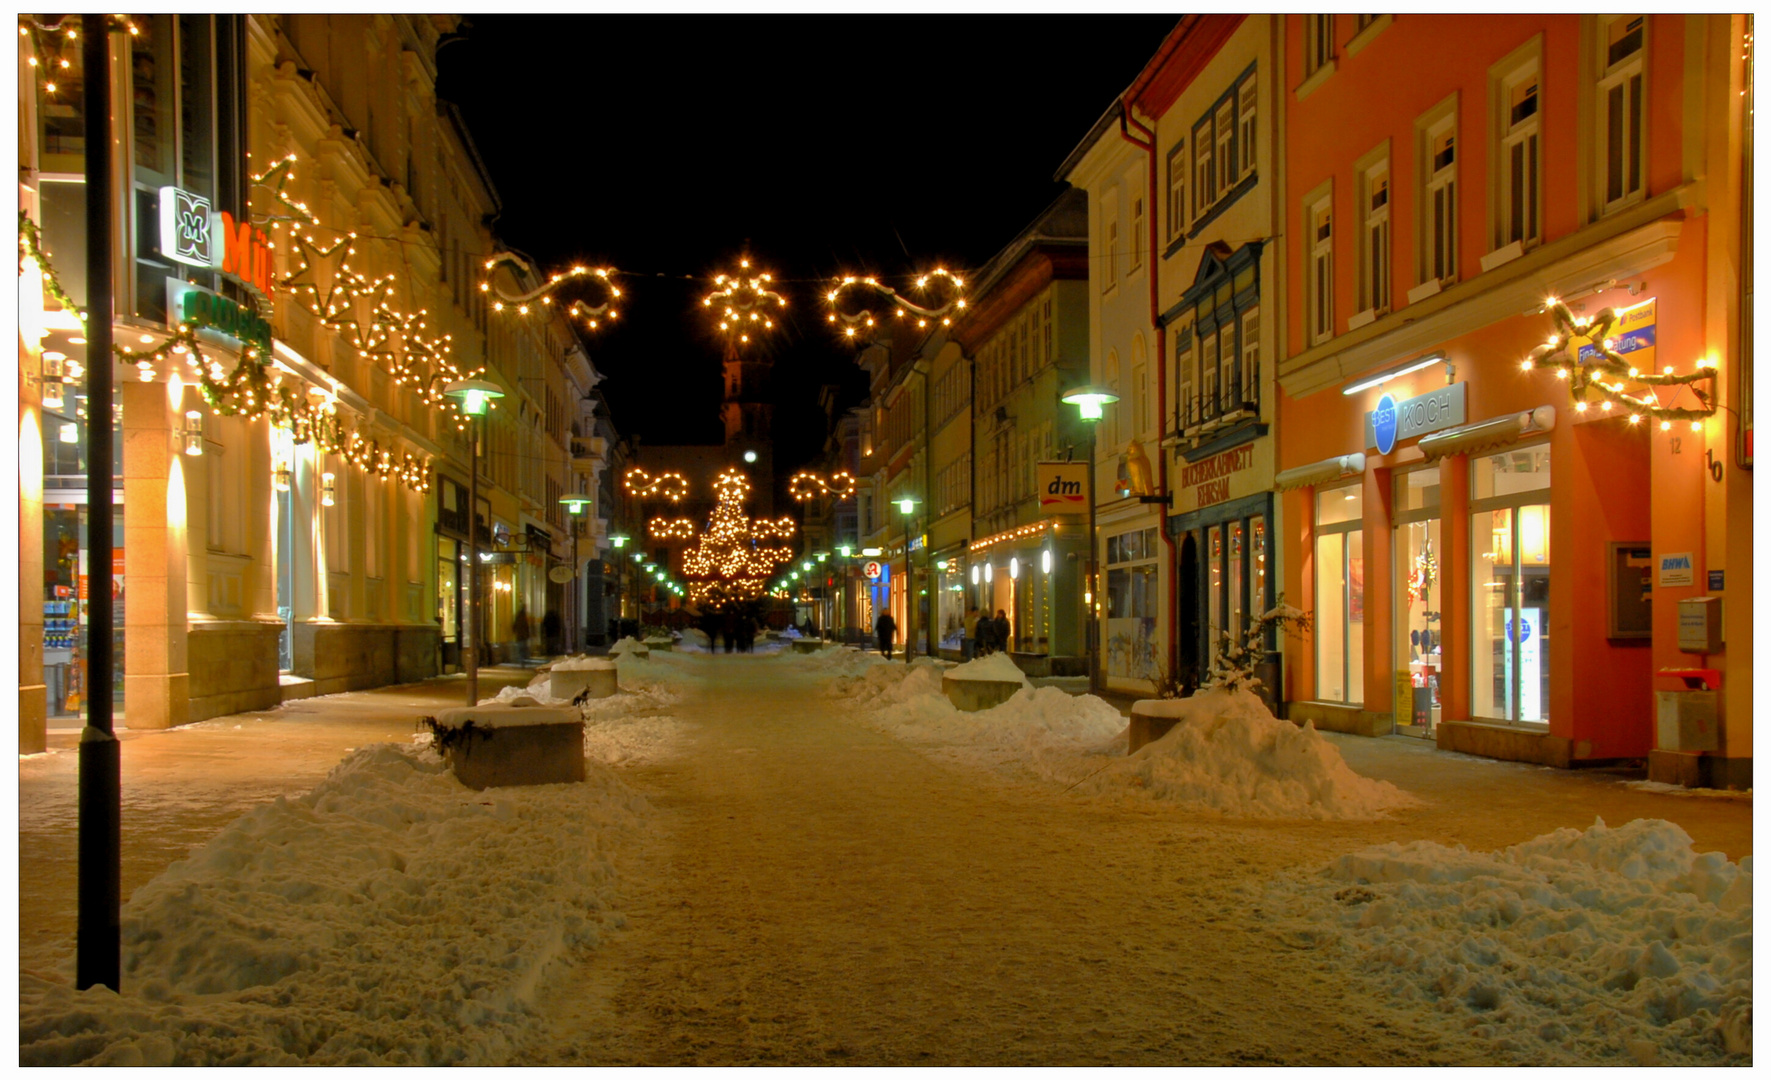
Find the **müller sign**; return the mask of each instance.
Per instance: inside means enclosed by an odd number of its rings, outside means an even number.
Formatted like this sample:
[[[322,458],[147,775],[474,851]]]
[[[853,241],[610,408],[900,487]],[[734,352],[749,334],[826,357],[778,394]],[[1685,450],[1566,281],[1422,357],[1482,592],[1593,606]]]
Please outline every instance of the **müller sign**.
[[[160,253],[168,259],[189,265],[217,269],[253,287],[266,296],[271,294],[272,252],[265,234],[247,221],[235,221],[229,212],[214,212],[207,197],[165,185],[159,192]]]

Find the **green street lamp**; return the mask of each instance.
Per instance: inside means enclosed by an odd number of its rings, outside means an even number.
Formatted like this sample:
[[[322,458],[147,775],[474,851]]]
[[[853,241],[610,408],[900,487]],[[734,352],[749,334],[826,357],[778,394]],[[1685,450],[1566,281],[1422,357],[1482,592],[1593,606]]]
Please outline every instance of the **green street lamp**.
[[[565,507],[569,516],[568,524],[571,536],[572,568],[572,586],[571,601],[568,607],[568,629],[566,645],[568,656],[576,652],[579,618],[579,566],[577,548],[579,527],[576,518],[584,514],[585,508],[594,501],[589,497],[581,494],[568,494],[560,497],[558,501]]]
[[[467,704],[470,708],[477,705],[478,679],[478,653],[482,634],[481,611],[480,563],[477,533],[477,466],[483,429],[483,418],[491,402],[505,395],[497,385],[486,380],[468,379],[445,384],[443,393],[456,401],[462,413],[473,419],[472,451],[470,455],[469,548],[473,555],[469,560],[469,616],[465,627],[463,647]]]
[[[1100,591],[1098,587],[1097,552],[1099,545],[1097,530],[1095,482],[1097,443],[1097,423],[1103,416],[1103,405],[1116,403],[1120,396],[1107,389],[1086,385],[1066,392],[1060,397],[1063,402],[1077,406],[1089,432],[1087,471],[1088,528],[1089,550],[1086,566],[1086,596],[1088,615],[1089,687],[1090,693],[1099,693],[1101,688],[1099,653],[1100,649]]]

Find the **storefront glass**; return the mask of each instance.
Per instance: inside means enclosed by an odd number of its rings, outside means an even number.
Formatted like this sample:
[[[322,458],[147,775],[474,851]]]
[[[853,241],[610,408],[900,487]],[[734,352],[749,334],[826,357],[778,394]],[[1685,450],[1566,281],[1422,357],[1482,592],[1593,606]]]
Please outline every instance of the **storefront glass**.
[[[1207,587],[1208,591],[1207,624],[1208,657],[1214,657],[1223,649],[1224,601],[1222,596],[1224,543],[1224,526],[1212,526],[1207,531]]]
[[[1398,474],[1395,478],[1392,510],[1395,522],[1393,584],[1396,607],[1394,653],[1398,668],[1395,709],[1395,732],[1429,738],[1440,720],[1443,669],[1440,576],[1439,560],[1441,555],[1439,470],[1433,467]]]
[[[1151,527],[1108,537],[1106,544],[1107,582],[1106,671],[1110,677],[1148,679],[1156,678],[1156,639],[1158,560],[1160,543],[1157,528]]]
[[[958,651],[963,647],[966,598],[962,563],[956,559],[948,559],[944,569],[937,563],[938,601],[940,635],[938,640],[941,648]]]
[[[1482,719],[1529,724],[1547,724],[1550,683],[1549,642],[1550,509],[1547,501],[1550,478],[1549,447],[1535,446],[1480,458],[1472,462],[1471,540],[1472,562],[1472,715]]]
[[[1318,492],[1317,501],[1315,554],[1316,636],[1316,680],[1318,700],[1349,704],[1363,703],[1363,619],[1362,490],[1355,485]]]

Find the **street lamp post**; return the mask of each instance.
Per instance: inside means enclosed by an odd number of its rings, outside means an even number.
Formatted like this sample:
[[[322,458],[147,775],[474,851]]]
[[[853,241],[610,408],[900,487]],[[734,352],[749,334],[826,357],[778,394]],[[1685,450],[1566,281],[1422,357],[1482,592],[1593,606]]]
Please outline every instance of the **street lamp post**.
[[[1098,544],[1095,481],[1097,442],[1097,423],[1103,416],[1101,405],[1118,402],[1118,395],[1109,390],[1085,385],[1062,394],[1061,401],[1079,406],[1081,419],[1087,424],[1089,432],[1087,472],[1088,534],[1089,549],[1085,567],[1086,578],[1085,593],[1088,608],[1089,692],[1097,694],[1101,691],[1099,606],[1100,602],[1097,563]]]
[[[578,622],[580,618],[578,598],[580,576],[577,552],[578,527],[580,518],[591,501],[586,495],[564,495],[558,500],[568,510],[568,523],[571,536],[572,570],[572,601],[569,607],[570,627],[567,637],[567,652],[570,656],[576,653]]]
[[[615,630],[611,636],[619,641],[623,612],[623,600],[624,592],[623,583],[627,569],[622,558],[624,547],[628,539],[627,534],[617,533],[610,536],[610,541],[615,551],[615,556],[610,562],[616,569],[615,618]]]
[[[444,389],[445,395],[456,400],[462,412],[471,418],[473,433],[470,461],[470,489],[468,535],[470,552],[469,565],[470,611],[463,631],[467,704],[470,708],[477,705],[478,673],[478,654],[481,636],[480,556],[477,531],[477,467],[484,417],[491,401],[505,395],[496,385],[484,380],[470,379],[448,383]]]
[[[916,610],[917,602],[915,593],[913,555],[911,548],[911,538],[909,534],[910,520],[919,501],[909,497],[905,497],[898,500],[899,509],[906,519],[906,570],[905,574],[906,610],[905,660],[908,665],[912,660],[914,648],[914,629],[916,622]]]

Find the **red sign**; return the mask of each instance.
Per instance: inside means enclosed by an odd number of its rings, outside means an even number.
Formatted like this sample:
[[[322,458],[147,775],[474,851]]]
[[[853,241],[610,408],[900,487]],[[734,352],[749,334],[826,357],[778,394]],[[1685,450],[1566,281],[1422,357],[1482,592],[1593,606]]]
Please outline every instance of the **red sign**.
[[[872,580],[876,580],[880,578],[882,571],[881,564],[876,561],[869,561],[863,565],[863,574],[868,578]]]

